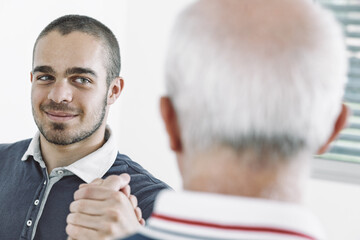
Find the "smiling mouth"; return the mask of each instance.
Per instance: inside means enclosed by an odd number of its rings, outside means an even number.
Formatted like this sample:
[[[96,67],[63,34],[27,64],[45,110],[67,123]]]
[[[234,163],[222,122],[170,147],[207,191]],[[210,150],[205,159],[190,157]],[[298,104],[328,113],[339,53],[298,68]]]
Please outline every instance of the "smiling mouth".
[[[47,112],[45,111],[46,114],[49,119],[55,122],[64,122],[69,121],[77,117],[79,115],[77,114],[68,113],[62,112]]]

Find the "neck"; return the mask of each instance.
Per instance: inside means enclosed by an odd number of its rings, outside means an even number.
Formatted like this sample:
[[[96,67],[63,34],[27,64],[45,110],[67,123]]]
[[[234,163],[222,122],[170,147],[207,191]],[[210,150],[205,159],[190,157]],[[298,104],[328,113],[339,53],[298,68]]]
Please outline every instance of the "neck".
[[[240,196],[269,199],[288,202],[302,202],[304,186],[305,181],[308,174],[307,172],[308,168],[307,163],[310,158],[307,154],[302,155],[306,159],[279,159],[279,161],[274,161],[270,164],[264,164],[266,159],[255,159],[254,154],[248,153],[243,153],[240,155],[231,150],[222,148],[203,154],[199,154],[194,157],[186,159],[183,166],[183,179],[184,189],[192,191],[198,191]]]
[[[73,163],[95,151],[101,147],[105,142],[105,126],[101,126],[97,131],[87,138],[79,142],[67,145],[59,145],[51,143],[46,140],[42,134],[40,134],[40,144],[42,156],[47,168],[49,174],[54,168],[67,166]]]

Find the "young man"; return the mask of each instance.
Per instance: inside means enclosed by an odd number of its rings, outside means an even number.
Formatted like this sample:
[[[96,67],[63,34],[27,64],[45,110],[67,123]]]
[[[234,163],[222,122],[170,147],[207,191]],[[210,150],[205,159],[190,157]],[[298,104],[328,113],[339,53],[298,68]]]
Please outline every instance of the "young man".
[[[167,188],[167,185],[155,178],[140,166],[124,155],[118,153],[110,128],[106,124],[110,106],[117,100],[123,87],[123,79],[119,77],[120,67],[120,56],[118,43],[112,32],[99,21],[86,16],[66,15],[53,21],[41,32],[35,43],[33,53],[33,68],[31,72],[32,91],[31,96],[33,116],[39,130],[34,138],[11,144],[0,145],[1,166],[0,171],[0,213],[0,239],[66,239],[66,219],[69,213],[70,204],[74,199],[74,193],[82,183],[90,183],[96,179],[92,185],[94,190],[86,190],[93,195],[85,195],[87,199],[78,206],[72,206],[76,210],[81,211],[90,207],[99,221],[91,230],[97,232],[100,240],[108,237],[121,236],[121,231],[108,231],[109,228],[115,229],[128,219],[120,219],[111,212],[107,211],[107,206],[113,206],[115,210],[125,204],[135,208],[138,220],[142,218],[137,205],[136,198],[129,196],[129,187],[125,187],[129,179],[128,175],[122,178],[118,176],[105,180],[114,189],[102,189],[99,185],[99,179],[114,174],[128,173],[132,179],[130,186],[132,192],[136,197],[145,219],[150,216],[155,196],[162,189]]]
[[[326,237],[317,219],[301,205],[305,183],[308,177],[309,165],[314,153],[322,153],[346,123],[347,109],[341,102],[346,81],[346,57],[342,31],[332,16],[310,0],[200,0],[185,10],[177,20],[169,47],[166,71],[167,96],[161,99],[161,111],[168,134],[171,148],[176,154],[185,191],[177,193],[165,191],[159,194],[153,214],[141,232],[127,239],[179,239],[314,240],[322,240]]]

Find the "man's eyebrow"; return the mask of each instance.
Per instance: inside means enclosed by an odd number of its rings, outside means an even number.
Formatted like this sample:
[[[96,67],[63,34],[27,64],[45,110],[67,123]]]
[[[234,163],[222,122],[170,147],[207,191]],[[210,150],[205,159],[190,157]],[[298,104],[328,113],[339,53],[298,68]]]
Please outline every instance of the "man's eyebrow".
[[[55,74],[55,72],[53,68],[49,66],[36,66],[32,71],[32,73],[40,72],[45,73]]]
[[[66,70],[66,76],[73,74],[89,74],[94,76],[97,77],[96,73],[92,69],[86,68],[76,67],[72,67],[74,68],[70,68]]]

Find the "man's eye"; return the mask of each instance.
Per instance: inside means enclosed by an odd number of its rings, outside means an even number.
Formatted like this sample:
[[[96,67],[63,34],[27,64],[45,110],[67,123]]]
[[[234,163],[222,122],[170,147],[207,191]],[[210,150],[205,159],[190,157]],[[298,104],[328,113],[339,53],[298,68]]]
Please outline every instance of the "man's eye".
[[[41,75],[43,76],[39,76],[38,75],[37,80],[44,81],[49,81],[54,79],[55,78],[49,75]]]
[[[92,82],[87,78],[83,77],[82,77],[76,77],[74,80],[74,82],[81,84],[88,84]]]

